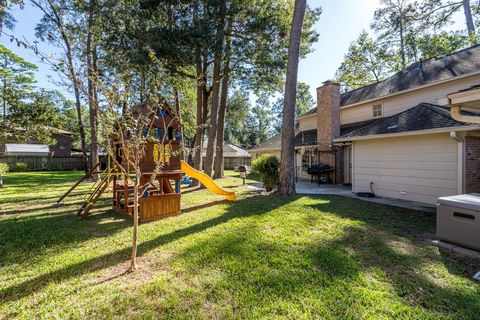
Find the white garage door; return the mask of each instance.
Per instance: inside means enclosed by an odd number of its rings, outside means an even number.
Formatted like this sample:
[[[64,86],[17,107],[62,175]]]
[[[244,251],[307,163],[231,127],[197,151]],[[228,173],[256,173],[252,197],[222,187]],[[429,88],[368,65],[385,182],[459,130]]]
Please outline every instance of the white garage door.
[[[353,177],[353,192],[370,192],[370,182],[373,182],[373,189],[376,195],[384,197],[396,198],[432,204],[436,203],[438,197],[458,194],[458,182],[457,178],[458,164],[458,143],[450,138],[448,134],[423,135],[408,137],[373,139],[354,142]]]

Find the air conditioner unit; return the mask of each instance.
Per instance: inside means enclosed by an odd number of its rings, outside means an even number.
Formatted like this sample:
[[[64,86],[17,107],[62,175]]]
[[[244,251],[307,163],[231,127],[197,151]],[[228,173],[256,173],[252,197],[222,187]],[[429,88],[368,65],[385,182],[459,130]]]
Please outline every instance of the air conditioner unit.
[[[440,240],[463,246],[472,249],[480,251],[480,193],[472,193],[439,198],[437,206],[437,236]]]

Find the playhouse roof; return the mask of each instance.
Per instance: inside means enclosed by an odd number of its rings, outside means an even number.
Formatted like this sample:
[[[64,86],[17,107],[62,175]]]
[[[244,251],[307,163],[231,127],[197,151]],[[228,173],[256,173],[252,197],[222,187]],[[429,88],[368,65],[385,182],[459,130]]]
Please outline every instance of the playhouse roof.
[[[152,127],[162,128],[166,125],[171,125],[177,128],[180,124],[180,121],[172,107],[168,103],[164,102],[162,103],[141,103],[133,106],[131,109],[133,116],[135,117],[141,114],[144,115],[151,115],[153,118],[154,112],[156,115],[155,120]],[[163,118],[163,120],[160,120],[160,114]]]

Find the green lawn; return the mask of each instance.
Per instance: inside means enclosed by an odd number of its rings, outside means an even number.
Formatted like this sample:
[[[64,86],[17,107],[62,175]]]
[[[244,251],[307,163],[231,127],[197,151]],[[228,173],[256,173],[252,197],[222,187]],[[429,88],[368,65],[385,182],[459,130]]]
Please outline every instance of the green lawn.
[[[346,198],[303,196],[288,198],[260,196],[241,184],[241,180],[233,172],[220,183],[238,191],[238,202],[228,203],[204,190],[197,191],[187,190],[181,199],[184,215],[140,225],[139,272],[126,274],[131,243],[131,221],[111,211],[107,195],[87,220],[78,220],[74,214],[81,203],[82,195],[91,185],[85,184],[61,207],[50,206],[81,174],[77,172],[50,172],[46,173],[11,173],[5,180],[6,188],[0,191],[0,319],[77,318],[213,318],[217,319],[242,318],[306,318],[373,319],[404,318],[427,319],[480,319],[480,283],[472,281],[471,276],[480,269],[479,261],[464,258],[429,245],[435,231],[435,218],[410,211]]]

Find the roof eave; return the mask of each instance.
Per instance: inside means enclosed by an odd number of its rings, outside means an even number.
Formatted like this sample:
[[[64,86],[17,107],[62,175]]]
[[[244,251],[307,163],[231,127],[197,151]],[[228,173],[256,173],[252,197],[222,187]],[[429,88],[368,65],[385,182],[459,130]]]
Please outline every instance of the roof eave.
[[[422,89],[449,82],[452,81],[461,79],[480,74],[480,70],[474,72],[459,76],[441,80],[420,86],[414,87],[409,89],[403,90],[390,94],[369,99],[360,101],[352,104],[341,106],[340,109],[345,109],[357,106],[363,104],[368,103],[403,94]],[[360,88],[355,90],[362,89]]]
[[[302,119],[315,116],[318,114],[316,112],[311,114],[300,116],[299,116],[296,118],[294,119],[297,120]]]
[[[440,133],[455,131],[463,131],[480,130],[480,125],[466,125],[464,126],[447,127],[432,129],[407,131],[395,133],[380,134],[372,135],[358,136],[341,138],[341,137],[333,140],[334,143],[355,141],[364,140],[377,139],[386,138],[407,136],[422,135]]]

